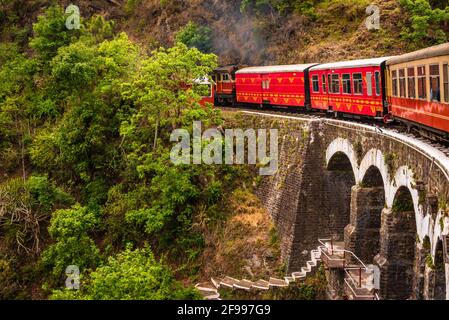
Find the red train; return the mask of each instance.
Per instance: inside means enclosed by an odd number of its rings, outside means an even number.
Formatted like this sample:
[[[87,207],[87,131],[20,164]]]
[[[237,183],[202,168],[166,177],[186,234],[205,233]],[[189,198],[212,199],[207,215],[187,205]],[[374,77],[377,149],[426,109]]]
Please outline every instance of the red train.
[[[338,116],[359,118],[363,117],[390,122],[394,120],[405,123],[410,128],[437,139],[449,140],[449,43],[398,56],[321,64],[286,65],[257,67],[228,66],[217,69],[213,74],[214,105],[249,105],[272,108],[283,107],[325,112]]]

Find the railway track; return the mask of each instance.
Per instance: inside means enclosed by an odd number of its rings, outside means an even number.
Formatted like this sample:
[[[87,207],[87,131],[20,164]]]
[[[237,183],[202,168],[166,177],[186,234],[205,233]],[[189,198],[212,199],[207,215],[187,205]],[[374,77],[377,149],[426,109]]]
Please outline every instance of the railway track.
[[[255,107],[246,106],[244,107],[217,107],[222,110],[229,112],[238,112],[245,111],[284,116],[295,117],[303,119],[317,120],[322,119],[336,119],[340,121],[344,121],[350,123],[357,123],[372,126],[381,130],[386,129],[396,133],[398,133],[411,138],[414,138],[435,148],[446,155],[449,159],[449,142],[436,141],[426,137],[424,137],[417,132],[413,131],[409,131],[406,125],[396,122],[388,124],[367,119],[359,118],[361,119],[352,118],[341,116],[336,118],[330,114],[319,112],[315,112],[311,113],[307,111],[299,110],[295,109],[279,108],[268,109]]]

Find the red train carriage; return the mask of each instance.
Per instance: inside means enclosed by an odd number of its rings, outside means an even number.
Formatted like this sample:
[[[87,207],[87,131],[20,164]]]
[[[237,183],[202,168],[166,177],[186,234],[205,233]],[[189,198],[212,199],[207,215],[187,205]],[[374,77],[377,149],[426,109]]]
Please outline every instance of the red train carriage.
[[[236,91],[235,82],[235,75],[236,71],[246,66],[242,65],[228,65],[215,69],[213,73],[213,81],[215,82],[214,93],[214,102],[216,106],[223,105],[229,105],[235,103],[235,95]]]
[[[236,72],[236,99],[238,103],[264,105],[280,106],[299,107],[303,107],[308,104],[308,95],[306,91],[308,90],[308,69],[316,64],[304,64],[302,65],[288,65],[244,68]]]
[[[388,89],[388,97],[392,115],[399,121],[407,123],[409,127],[413,127],[434,137],[436,136],[428,133],[435,133],[448,139],[449,137],[449,43],[421,50],[387,60]]]
[[[387,58],[377,58],[371,59],[359,60],[322,64],[312,67],[309,73],[310,81],[311,109],[324,110],[330,112],[356,115],[361,116],[373,117],[386,120],[388,113],[388,108],[386,100],[385,79],[385,65]]]

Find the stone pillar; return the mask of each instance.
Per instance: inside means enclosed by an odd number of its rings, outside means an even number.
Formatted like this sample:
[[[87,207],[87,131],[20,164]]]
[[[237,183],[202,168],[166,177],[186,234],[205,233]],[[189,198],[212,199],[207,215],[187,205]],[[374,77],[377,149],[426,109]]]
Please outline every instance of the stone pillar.
[[[426,259],[430,252],[429,248],[424,248],[422,243],[417,246],[416,250],[414,268],[415,277],[414,280],[415,282],[413,286],[413,291],[412,300],[424,300],[425,285],[425,281]]]
[[[350,224],[346,226],[344,236],[345,244],[345,248],[355,253],[364,263],[369,264],[373,262],[374,258],[380,251],[380,246],[379,242],[380,238],[381,215],[385,202],[385,196],[383,187],[372,187],[364,188],[360,186],[354,186],[352,189],[350,213]],[[348,263],[355,263],[354,259],[348,256]]]
[[[328,300],[344,300],[345,291],[344,278],[345,274],[343,269],[327,269],[325,272],[327,283],[327,287],[326,292]]]
[[[435,269],[435,267],[429,267],[427,264],[425,268],[424,279],[424,300],[446,300],[447,291],[446,289],[447,287],[445,272],[445,269],[439,270],[441,269]]]
[[[414,215],[414,211],[406,212],[393,212],[392,209],[387,208],[382,211],[382,219],[380,237],[380,252],[375,258],[375,262],[379,267],[381,271],[380,288],[380,296],[382,299],[403,300],[409,299],[413,295],[414,273],[414,261],[416,245],[416,229]]]

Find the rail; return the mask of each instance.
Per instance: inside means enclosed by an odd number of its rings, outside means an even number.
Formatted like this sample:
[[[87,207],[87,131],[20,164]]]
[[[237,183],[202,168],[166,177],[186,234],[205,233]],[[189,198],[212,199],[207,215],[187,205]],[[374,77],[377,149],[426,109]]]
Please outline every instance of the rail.
[[[366,266],[362,260],[353,252],[349,250],[337,248],[334,247],[334,239],[319,239],[320,246],[318,247],[321,252],[328,260],[333,261],[343,261],[342,266],[346,275],[344,281],[345,283],[356,297],[362,299],[381,300],[376,291],[374,294],[366,295],[361,294],[357,293],[355,289],[363,289],[363,272],[365,272],[365,275],[374,275],[374,270]],[[348,254],[356,260],[360,266],[356,267],[346,266],[346,258]],[[356,280],[350,271],[356,271],[357,278]],[[336,254],[342,254],[342,257],[336,258],[332,258]],[[365,289],[370,290],[367,286]],[[330,243],[330,247],[328,246]]]
[[[326,242],[331,244],[331,255],[335,255],[332,253],[336,252],[339,253],[343,253],[343,259],[346,260],[346,254],[350,254],[353,257],[362,265],[364,270],[366,271],[373,270],[369,268],[351,251],[343,249],[334,248],[333,242],[334,243],[333,239],[320,239],[318,240],[321,245],[319,248],[330,260],[343,260],[341,259],[333,259],[327,255],[327,252],[328,248]],[[326,248],[324,252],[320,249],[324,248]]]

